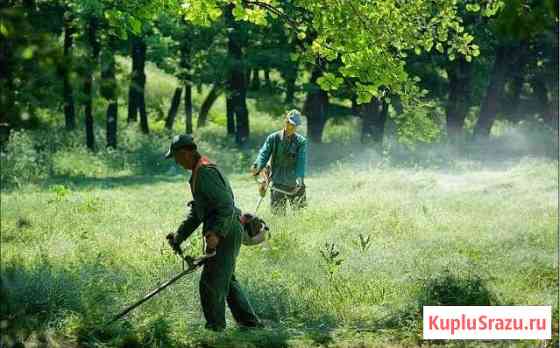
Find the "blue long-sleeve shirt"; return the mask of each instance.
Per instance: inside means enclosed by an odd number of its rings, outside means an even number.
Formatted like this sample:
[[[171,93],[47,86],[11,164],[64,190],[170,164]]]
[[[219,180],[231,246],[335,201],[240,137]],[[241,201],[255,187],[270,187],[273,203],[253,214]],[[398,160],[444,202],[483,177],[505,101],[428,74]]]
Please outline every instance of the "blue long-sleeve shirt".
[[[303,178],[305,175],[307,156],[307,140],[301,135],[296,133],[289,137],[285,137],[283,129],[268,136],[265,142],[261,148],[254,163],[258,171],[265,167],[271,157],[272,179],[273,184],[278,184],[288,186],[295,186],[297,177]]]

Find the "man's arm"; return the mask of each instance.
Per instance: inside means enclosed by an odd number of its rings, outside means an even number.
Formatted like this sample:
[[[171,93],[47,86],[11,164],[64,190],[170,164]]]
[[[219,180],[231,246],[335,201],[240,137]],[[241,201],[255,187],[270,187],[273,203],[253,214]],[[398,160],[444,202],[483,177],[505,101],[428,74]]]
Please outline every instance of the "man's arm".
[[[299,178],[303,179],[305,175],[306,164],[307,158],[307,142],[304,138],[298,148],[297,158],[296,165],[296,177]]]
[[[222,238],[226,236],[229,231],[228,225],[232,222],[233,219],[238,219],[237,212],[232,195],[220,176],[216,169],[200,167],[199,169],[197,182],[199,193],[206,197],[207,200],[215,212],[215,218],[207,221],[207,230],[215,233]]]
[[[194,211],[193,205],[196,204],[193,202],[188,205],[190,205],[190,209],[185,219],[180,225],[176,232],[175,242],[178,246],[185,240],[197,229],[201,222],[197,217]]]
[[[261,148],[253,165],[253,166],[256,170],[256,174],[257,173],[265,167],[271,155],[273,146],[273,135],[269,135],[265,141],[265,142]]]

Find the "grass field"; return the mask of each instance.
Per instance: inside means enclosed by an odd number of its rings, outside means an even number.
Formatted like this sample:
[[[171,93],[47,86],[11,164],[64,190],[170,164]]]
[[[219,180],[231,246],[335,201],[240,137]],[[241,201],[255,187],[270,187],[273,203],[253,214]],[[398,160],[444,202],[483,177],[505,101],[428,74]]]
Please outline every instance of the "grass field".
[[[443,171],[393,168],[370,162],[370,168],[352,169],[340,165],[316,174],[307,179],[310,207],[298,215],[278,218],[269,215],[267,203],[261,211],[274,230],[268,247],[243,247],[237,273],[261,316],[269,323],[270,329],[246,334],[233,328],[220,335],[206,333],[198,303],[197,275],[187,277],[131,314],[128,319],[104,330],[99,326],[113,314],[180,270],[180,264],[164,245],[164,234],[175,229],[184,213],[184,204],[188,199],[184,175],[136,176],[56,184],[41,188],[33,187],[2,193],[2,301],[5,306],[4,326],[23,341],[44,339],[65,343],[76,342],[93,346],[138,345],[305,346],[315,344],[339,346],[414,345],[421,341],[421,318],[419,312],[422,304],[468,304],[553,305],[557,308],[556,228],[558,221],[556,163],[526,159],[504,168]],[[230,175],[240,208],[253,210],[257,195],[253,182],[243,174]],[[197,234],[187,247],[195,254],[200,248],[200,238]],[[340,256],[330,258],[326,244],[333,243]]]
[[[40,135],[21,135],[14,146],[20,156],[6,159],[1,173],[12,180],[3,187],[1,206],[1,310],[2,348],[14,345],[113,347],[297,347],[324,346],[335,347],[438,346],[442,343],[422,341],[421,307],[428,304],[469,305],[553,305],[554,320],[558,322],[557,228],[558,224],[558,161],[537,157],[519,157],[509,160],[482,161],[464,158],[430,166],[406,166],[359,149],[352,143],[352,120],[327,130],[332,143],[310,147],[310,176],[306,179],[309,207],[296,215],[272,217],[267,200],[259,210],[272,228],[272,237],[266,246],[243,247],[237,265],[237,277],[245,287],[257,311],[267,324],[265,330],[239,331],[229,315],[227,331],[217,334],[206,331],[198,300],[198,274],[187,276],[113,326],[102,326],[114,314],[181,270],[181,264],[165,244],[164,235],[176,229],[185,212],[185,203],[191,199],[185,183],[189,175],[161,159],[169,134],[160,132],[147,138],[130,129],[121,131],[121,151],[100,150],[95,156],[74,145],[72,138],[45,141]],[[233,150],[232,140],[225,139],[217,112],[215,124],[196,133],[203,150],[224,167],[232,183],[240,209],[253,211],[258,197],[255,183],[244,173],[264,135],[276,127],[278,120],[263,113],[252,125],[256,135],[245,150]],[[457,342],[447,346],[542,346],[544,342]],[[200,252],[201,238],[196,232],[185,248],[195,255]],[[42,140],[51,151],[44,157],[28,149]],[[558,334],[548,346],[558,346]]]

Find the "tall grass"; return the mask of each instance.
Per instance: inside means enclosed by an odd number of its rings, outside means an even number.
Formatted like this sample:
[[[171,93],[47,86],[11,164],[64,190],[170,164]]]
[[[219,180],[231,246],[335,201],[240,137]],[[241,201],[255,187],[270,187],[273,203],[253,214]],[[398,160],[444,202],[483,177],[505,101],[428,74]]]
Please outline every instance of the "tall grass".
[[[258,311],[271,328],[262,332],[245,333],[232,329],[217,335],[204,332],[197,291],[197,275],[187,277],[131,314],[128,318],[106,329],[101,325],[122,307],[135,301],[157,284],[180,270],[180,264],[164,244],[164,234],[175,229],[184,213],[183,203],[188,200],[184,177],[164,175],[150,178],[102,179],[91,186],[51,184],[48,188],[3,192],[2,217],[2,318],[12,338],[23,343],[41,339],[92,346],[146,345],[151,346],[250,345],[304,346],[332,341],[343,346],[349,331],[367,340],[367,345],[415,344],[421,341],[421,317],[419,313],[422,304],[551,304],[557,308],[556,229],[558,219],[556,195],[558,188],[556,164],[542,160],[524,160],[505,170],[472,169],[450,175],[437,170],[401,169],[373,162],[369,170],[338,167],[307,179],[310,207],[295,216],[271,217],[266,203],[261,212],[272,227],[272,238],[267,246],[242,249],[237,272]],[[239,207],[252,211],[257,197],[256,188],[246,176],[231,175]],[[186,249],[194,253],[200,250],[200,237],[196,234]],[[332,245],[339,255],[331,259],[328,249]]]
[[[185,213],[185,203],[190,199],[184,172],[162,158],[172,134],[183,130],[178,121],[173,132],[164,131],[161,121],[154,120],[152,135],[143,135],[133,126],[120,125],[118,150],[99,148],[94,154],[83,147],[83,133],[66,134],[61,131],[14,132],[0,160],[2,173],[0,320],[2,346],[25,345],[109,347],[202,347],[303,347],[323,345],[343,347],[408,346],[421,344],[421,307],[427,304],[553,305],[557,323],[558,271],[556,245],[558,218],[558,162],[544,157],[527,157],[525,150],[503,160],[520,133],[505,126],[488,150],[422,145],[412,152],[398,145],[388,135],[386,152],[380,154],[357,143],[358,121],[348,118],[328,122],[323,144],[309,144],[308,209],[283,217],[271,216],[266,201],[259,211],[272,228],[272,238],[264,246],[242,248],[236,273],[268,329],[244,332],[236,329],[231,316],[227,332],[215,334],[205,331],[198,296],[198,274],[186,277],[112,326],[103,325],[111,316],[181,270],[181,264],[167,247],[163,236],[176,229]],[[253,211],[258,197],[254,182],[245,174],[265,136],[282,125],[277,113],[267,111],[267,104],[250,101],[252,140],[241,150],[225,135],[224,100],[220,98],[211,113],[209,126],[194,132],[202,152],[218,163],[230,177],[238,206],[245,211]],[[168,103],[177,82],[149,66],[148,103]],[[184,246],[193,255],[201,250],[201,238],[197,232]],[[96,128],[97,138],[102,145],[103,130]],[[205,91],[194,95],[199,106]],[[518,343],[524,347],[539,344],[531,341]]]

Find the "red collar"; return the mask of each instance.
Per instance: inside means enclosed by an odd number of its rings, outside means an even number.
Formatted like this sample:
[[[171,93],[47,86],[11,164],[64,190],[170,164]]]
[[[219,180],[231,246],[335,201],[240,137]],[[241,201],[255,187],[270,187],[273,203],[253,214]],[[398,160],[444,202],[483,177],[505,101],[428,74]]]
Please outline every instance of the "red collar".
[[[204,166],[208,165],[213,164],[206,156],[202,156],[199,160],[195,166],[194,171],[196,171],[197,170],[199,166],[204,165]]]
[[[213,164],[206,156],[204,156],[199,159],[192,172],[191,179],[191,191],[194,195],[196,184],[196,179],[198,170],[200,166],[205,166]]]

